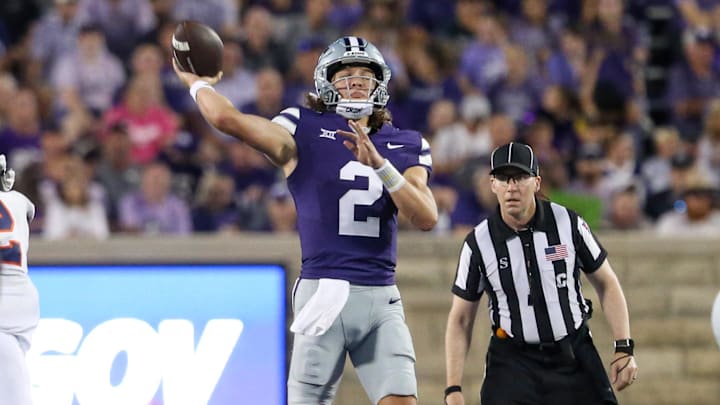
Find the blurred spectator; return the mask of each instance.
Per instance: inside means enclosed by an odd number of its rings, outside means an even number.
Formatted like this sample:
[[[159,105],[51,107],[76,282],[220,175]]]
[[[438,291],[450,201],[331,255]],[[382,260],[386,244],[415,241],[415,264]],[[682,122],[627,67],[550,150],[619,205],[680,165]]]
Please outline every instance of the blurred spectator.
[[[164,234],[179,235],[186,235],[192,231],[192,223],[189,209],[186,203],[171,192],[171,172],[165,165],[158,163],[151,163],[143,169],[140,190],[123,196],[120,201],[119,208],[119,224],[122,232],[139,233],[150,235]]]
[[[439,2],[435,1],[415,0],[410,0],[408,5],[406,19],[410,25],[417,27],[431,35],[441,35],[448,36],[453,32],[456,4],[470,1],[468,0],[450,0]]]
[[[14,76],[8,72],[0,71],[0,127],[4,127],[6,125],[9,112],[9,108],[13,101],[18,88],[18,83]]]
[[[234,183],[231,177],[211,171],[205,174],[202,179],[199,186],[195,203],[195,207],[192,211],[193,230],[196,232],[225,232],[237,230],[239,209],[234,199]]]
[[[717,1],[711,0],[676,0],[674,2],[680,13],[684,24],[691,29],[698,29],[719,28],[718,23],[718,17],[720,13],[720,5]]]
[[[585,74],[588,54],[587,50],[587,46],[580,33],[572,26],[568,26],[561,32],[559,40],[559,46],[552,52],[544,66],[544,73],[549,84],[559,85],[577,91],[580,89],[582,79]]]
[[[552,126],[553,136],[553,146],[564,161],[567,162],[573,159],[579,143],[579,139],[575,127],[577,123],[580,112],[580,107],[578,98],[574,91],[569,88],[556,85],[551,85],[546,87],[543,93],[539,110],[536,114],[535,119],[545,119],[549,120]]]
[[[25,167],[41,158],[40,140],[41,136],[41,125],[38,108],[38,102],[36,94],[28,88],[24,88],[17,91],[8,106],[6,123],[0,129],[0,151],[6,155],[9,167],[13,167],[17,172],[21,172]]]
[[[134,164],[145,164],[154,160],[163,149],[169,147],[176,137],[178,126],[178,120],[174,113],[165,105],[160,82],[160,78],[156,75],[146,73],[132,77],[125,91],[121,102],[106,112],[103,118],[106,128],[120,122],[126,125],[132,144],[131,159]]]
[[[297,214],[293,198],[290,193],[284,180],[273,185],[270,189],[267,205],[267,210],[270,228],[269,231],[282,233],[293,232],[296,230]]]
[[[418,122],[417,117],[427,116],[431,104],[440,99],[448,99],[457,103],[461,101],[463,94],[454,76],[449,74],[447,57],[439,43],[431,42],[425,45],[420,44],[408,46],[404,51],[404,58],[406,62],[409,85],[393,104],[393,115],[395,123],[400,127],[409,126],[421,132],[425,132],[425,121]]]
[[[31,44],[32,72],[31,76],[37,80],[46,80],[50,78],[50,72],[59,58],[74,51],[77,45],[77,38],[84,19],[78,12],[78,6],[79,0],[52,0],[52,6],[41,18],[37,23],[32,34]]]
[[[109,227],[103,200],[98,196],[91,193],[91,179],[87,169],[79,157],[69,157],[66,166],[64,175],[58,186],[57,192],[44,203],[46,209],[43,233],[44,238],[52,240],[78,238],[106,239],[109,235]],[[95,188],[102,188],[98,184],[94,184]]]
[[[211,27],[217,32],[222,35],[234,35],[238,34],[239,26],[239,20],[240,10],[237,8],[242,4],[234,0],[205,0],[201,1],[193,0],[174,0],[173,16],[176,21],[189,20],[197,21],[205,24]]]
[[[486,1],[480,0],[458,0],[455,6],[454,13],[455,22],[449,33],[448,39],[455,51],[464,48],[473,38],[477,20],[484,14],[489,12],[491,7]]]
[[[668,99],[674,114],[674,123],[678,128],[682,137],[688,141],[695,142],[701,134],[702,128],[701,124],[706,104],[714,98],[720,97],[720,74],[713,66],[715,47],[714,39],[709,31],[700,30],[686,33],[683,38],[684,50],[684,58],[673,66],[669,80]]]
[[[488,155],[491,151],[491,139],[488,127],[488,119],[490,115],[490,104],[484,96],[470,95],[464,98],[460,107],[460,116],[461,120],[447,127],[439,129],[433,140],[432,148],[433,160],[433,172],[437,178],[451,176],[470,158]]]
[[[150,74],[151,75],[160,75],[163,68],[164,63],[162,50],[158,45],[150,43],[143,43],[134,48],[131,56],[130,65],[132,75]]]
[[[365,7],[365,0],[333,0],[333,6],[329,16],[329,19],[335,27],[340,27],[343,31],[348,27],[353,27],[362,19],[362,15]],[[286,1],[291,2],[287,0],[275,0],[279,2]]]
[[[244,60],[242,47],[239,42],[231,38],[224,39],[222,72],[223,74],[222,80],[215,85],[216,90],[227,97],[233,105],[237,108],[249,103],[254,102],[257,98],[257,81],[254,74],[244,67]],[[182,98],[188,99],[187,91],[183,88]]]
[[[461,58],[459,70],[465,93],[475,89],[485,94],[498,82],[504,77],[507,71],[507,65],[503,51],[503,47],[508,43],[507,36],[496,16],[485,14],[478,19],[475,26],[475,39],[464,48]]]
[[[698,171],[691,173],[686,184],[682,196],[683,205],[679,205],[677,209],[663,214],[658,221],[656,229],[658,234],[668,236],[710,237],[720,235],[720,212],[714,208],[714,201],[718,190],[716,185],[712,184],[708,178]]]
[[[715,99],[709,103],[704,121],[704,130],[702,135],[697,144],[697,151],[698,165],[711,173],[715,174],[713,181],[718,182],[720,175],[720,99]]]
[[[220,171],[230,176],[234,179],[236,192],[241,194],[253,187],[258,187],[262,190],[266,190],[277,181],[277,169],[269,163],[265,156],[259,153],[249,146],[241,142],[232,141],[220,146],[226,150],[226,158],[220,165]]]
[[[163,25],[169,23],[174,23],[180,21],[173,16],[176,6],[177,0],[150,0],[151,9],[156,23],[154,28],[147,33],[145,37],[140,40],[140,43],[146,42],[150,38],[154,38],[157,36],[159,28]]]
[[[609,229],[625,231],[638,230],[645,230],[651,228],[652,224],[643,211],[644,201],[641,191],[636,187],[632,185],[622,189],[618,190],[612,194],[609,209],[605,223],[605,227]]]
[[[497,206],[497,199],[493,193],[490,184],[491,179],[490,172],[490,168],[486,166],[478,166],[472,175],[472,186],[470,190],[462,190],[459,194],[456,206],[451,215],[451,219],[452,233],[456,235],[465,235],[475,226],[484,219],[493,213]]]
[[[274,18],[265,8],[258,6],[252,6],[245,13],[243,19],[244,37],[242,43],[245,65],[250,71],[258,71],[262,68],[267,67],[272,67],[284,74],[289,70],[293,53],[280,41],[274,38],[273,28]]]
[[[53,68],[51,82],[58,95],[56,108],[57,113],[61,116],[67,113],[81,113],[88,111],[94,116],[99,116],[105,111],[112,106],[114,94],[124,83],[126,78],[122,63],[118,58],[107,51],[104,36],[98,25],[84,25],[81,29],[77,39],[77,47],[74,52],[64,54]]]
[[[664,190],[668,189],[670,183],[671,161],[672,157],[681,150],[681,144],[678,132],[674,127],[657,127],[653,133],[654,155],[644,160],[641,166],[641,175],[647,188],[648,194],[654,194]]]
[[[540,165],[544,166],[546,162],[555,161],[563,162],[559,154],[553,145],[554,137],[553,127],[549,121],[543,118],[539,118],[530,123],[525,130],[524,137],[525,142],[531,147]]]
[[[489,150],[491,151],[498,147],[511,142],[517,140],[517,127],[512,119],[507,114],[497,113],[490,117],[488,125],[491,141]]]
[[[244,113],[258,115],[266,118],[271,119],[280,113],[286,107],[283,103],[284,85],[283,79],[280,73],[272,67],[266,67],[259,70],[256,76],[257,94],[255,101],[242,106],[240,110]]]
[[[522,48],[518,46],[505,46],[504,51],[504,58],[507,65],[506,75],[489,87],[488,95],[495,110],[507,114],[517,123],[521,123],[529,119],[540,103],[542,84],[536,79],[537,75],[529,70],[532,66]]]
[[[200,143],[198,138],[190,132],[185,130],[177,131],[177,135],[169,147],[162,149],[158,156],[158,161],[162,162],[168,166],[172,173],[172,188],[176,195],[186,201],[193,201],[198,184],[203,174],[203,163],[196,157]]]
[[[599,144],[593,143],[585,143],[579,149],[574,165],[575,176],[568,187],[568,191],[577,194],[593,195],[597,196],[601,194],[602,185],[604,177],[605,157],[604,149]]]
[[[98,25],[104,34],[109,50],[122,60],[128,59],[133,49],[144,36],[156,27],[157,23],[149,0],[85,0],[80,3],[82,15],[90,22]]]
[[[16,183],[16,188],[31,199],[36,204],[36,214],[34,219],[30,224],[30,229],[32,233],[42,232],[44,222],[46,189],[56,189],[64,174],[64,163],[67,159],[70,146],[67,138],[63,136],[59,129],[54,127],[49,127],[43,131],[40,139],[41,149],[41,157],[26,167],[19,175],[19,179]]]
[[[432,143],[435,136],[440,129],[451,125],[456,121],[457,117],[456,105],[451,101],[446,99],[442,99],[434,102],[430,107],[428,114],[425,133],[423,134],[428,141]]]
[[[648,195],[648,197],[645,209],[647,215],[656,220],[663,214],[669,211],[680,209],[684,204],[681,200],[683,194],[686,189],[690,177],[692,177],[697,170],[695,159],[690,155],[684,152],[680,152],[673,155],[670,162],[671,166],[669,184],[666,189]]]
[[[509,30],[510,38],[517,44],[522,47],[527,56],[528,68],[534,71],[546,61],[553,46],[554,36],[550,24],[548,13],[548,4],[549,0],[523,0],[522,3],[521,13],[511,20]]]
[[[542,180],[540,192],[545,195],[552,201],[576,211],[592,227],[600,227],[603,211],[605,206],[603,200],[596,195],[585,192],[577,187],[577,183],[569,186],[569,176],[568,169],[565,163],[557,158],[544,163],[542,167]]]
[[[139,167],[134,165],[131,160],[131,153],[132,144],[126,126],[120,122],[109,127],[102,135],[101,157],[96,170],[96,177],[98,181],[105,188],[107,196],[106,201],[106,210],[112,232],[118,230],[119,203],[123,196],[138,189],[141,175]]]
[[[340,36],[342,31],[341,27],[336,26],[330,18],[330,14],[333,9],[333,2],[330,0],[304,0],[304,12],[290,19],[284,18],[287,22],[284,32],[280,33],[283,38],[288,38],[294,51],[302,41],[312,38],[316,38],[324,44],[323,48],[334,41]],[[370,7],[367,3],[365,7]]]
[[[635,154],[635,150],[633,140],[630,135],[624,133],[616,136],[609,140],[606,147],[606,155],[604,171],[604,182],[603,186],[608,193],[607,197],[616,190],[624,188],[634,183],[637,179],[638,165]]]
[[[624,12],[624,0],[602,0],[583,3],[589,7],[596,7],[595,15],[591,23],[586,27],[586,39],[592,52],[598,57],[599,64],[597,75],[598,90],[606,90],[612,93],[617,93],[625,102],[636,94],[636,84],[642,80],[641,71],[638,67],[645,63],[647,56],[647,41],[642,37],[637,25],[630,15]],[[614,114],[614,110],[620,106],[609,105],[609,111],[600,105],[601,112]]]
[[[453,187],[435,183],[431,185],[432,192],[438,209],[438,220],[435,227],[433,229],[433,233],[439,235],[445,235],[450,233],[452,226],[451,215],[456,208],[458,197],[458,191]],[[402,229],[411,229],[411,224],[408,218],[404,218],[401,222],[399,217],[399,224],[403,225]]]
[[[308,93],[315,93],[314,74],[314,70],[320,55],[328,44],[320,38],[308,38],[303,40],[298,44],[296,52],[295,61],[285,80],[285,89],[283,98],[287,105],[305,105]]]

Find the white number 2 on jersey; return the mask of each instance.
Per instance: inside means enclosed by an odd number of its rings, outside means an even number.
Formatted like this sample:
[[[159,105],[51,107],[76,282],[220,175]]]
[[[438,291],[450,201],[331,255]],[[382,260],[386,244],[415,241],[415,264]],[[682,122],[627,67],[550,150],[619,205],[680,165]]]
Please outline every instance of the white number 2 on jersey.
[[[359,221],[355,220],[355,206],[370,206],[382,197],[383,189],[382,181],[377,176],[371,168],[356,161],[349,161],[340,171],[340,180],[354,180],[358,177],[366,177],[368,180],[368,189],[353,189],[346,192],[339,200],[339,234],[349,236],[379,237],[380,233],[380,218],[369,216],[363,221]]]

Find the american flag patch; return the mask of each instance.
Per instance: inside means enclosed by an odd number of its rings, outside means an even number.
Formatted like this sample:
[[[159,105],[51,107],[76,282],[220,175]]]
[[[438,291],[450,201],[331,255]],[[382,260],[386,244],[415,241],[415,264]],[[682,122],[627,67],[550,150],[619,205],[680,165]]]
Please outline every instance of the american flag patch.
[[[545,248],[545,259],[548,261],[555,261],[562,260],[568,257],[568,252],[567,247],[564,243],[559,245],[556,245]]]

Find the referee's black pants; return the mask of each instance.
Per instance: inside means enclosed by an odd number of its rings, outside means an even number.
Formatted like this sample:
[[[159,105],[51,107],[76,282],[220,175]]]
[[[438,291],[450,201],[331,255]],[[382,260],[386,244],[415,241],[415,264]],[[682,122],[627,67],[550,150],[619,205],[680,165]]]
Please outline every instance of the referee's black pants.
[[[551,347],[517,344],[508,339],[500,339],[493,336],[490,342],[486,358],[486,373],[481,391],[481,405],[596,405],[617,404],[605,370],[585,326],[564,346],[560,345]]]

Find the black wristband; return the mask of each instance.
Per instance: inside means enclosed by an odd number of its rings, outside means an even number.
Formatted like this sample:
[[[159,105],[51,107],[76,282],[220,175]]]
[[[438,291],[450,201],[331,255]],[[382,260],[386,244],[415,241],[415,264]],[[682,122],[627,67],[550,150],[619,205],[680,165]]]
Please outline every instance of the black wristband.
[[[630,355],[634,355],[634,343],[633,339],[622,339],[614,341],[614,345],[615,353],[625,353]]]
[[[462,390],[461,386],[457,385],[453,385],[447,387],[444,392],[445,397],[446,397],[452,393],[457,392],[462,392]]]

